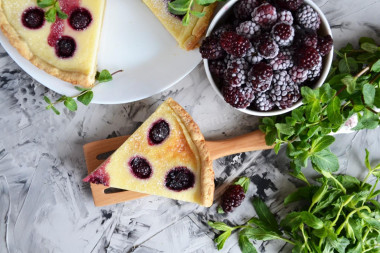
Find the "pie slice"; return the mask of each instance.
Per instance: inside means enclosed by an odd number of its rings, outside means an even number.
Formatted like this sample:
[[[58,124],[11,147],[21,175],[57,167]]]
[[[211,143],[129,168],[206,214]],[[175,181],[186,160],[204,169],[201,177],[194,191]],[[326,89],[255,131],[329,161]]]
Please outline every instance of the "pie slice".
[[[64,20],[57,17],[54,23],[47,22],[44,17],[49,8],[42,9],[37,6],[37,0],[0,0],[0,28],[13,46],[18,50],[20,54],[39,68],[56,77],[76,85],[81,85],[85,87],[89,87],[93,85],[95,81],[98,48],[105,6],[105,0],[59,0],[60,6],[63,12],[67,14],[68,18]]]
[[[166,197],[174,199],[197,203],[204,206],[211,206],[213,201],[214,187],[214,173],[212,167],[212,161],[203,136],[199,128],[188,113],[178,104],[169,97],[127,140],[122,146],[118,149],[92,173],[83,180],[86,182],[95,183],[117,188]]]
[[[199,42],[205,33],[212,17],[217,3],[212,4],[208,6],[202,6],[195,3],[192,10],[205,13],[204,17],[198,18],[192,15],[190,17],[190,21],[188,26],[182,26],[182,17],[171,14],[168,9],[168,0],[143,0],[143,1],[171,34],[175,38],[178,43],[180,47],[186,50],[191,50],[195,48],[199,45]]]

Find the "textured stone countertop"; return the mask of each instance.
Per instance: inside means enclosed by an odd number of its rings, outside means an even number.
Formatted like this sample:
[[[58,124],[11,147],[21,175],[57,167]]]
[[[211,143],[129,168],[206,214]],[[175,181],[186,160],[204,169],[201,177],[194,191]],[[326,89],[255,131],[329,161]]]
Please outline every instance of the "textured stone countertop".
[[[293,191],[299,183],[288,175],[288,164],[283,149],[277,157],[273,151],[249,152],[227,157],[214,161],[216,180],[215,204],[208,209],[196,205],[153,196],[116,205],[99,208],[94,206],[89,185],[80,180],[87,174],[82,148],[85,143],[110,137],[131,134],[155,109],[160,103],[170,96],[180,103],[196,120],[207,139],[221,139],[242,134],[257,129],[258,118],[240,113],[227,106],[213,91],[206,77],[202,63],[194,71],[172,88],[158,95],[133,103],[117,105],[100,105],[92,104],[88,107],[81,106],[75,114],[64,110],[60,117],[44,109],[43,96],[58,97],[54,93],[35,81],[17,66],[0,46],[0,252],[61,252],[217,252],[213,240],[215,235],[205,222],[210,219],[239,224],[255,215],[250,199],[256,194],[264,199],[274,213],[280,216],[286,212],[281,204],[285,195]],[[355,43],[360,36],[380,37],[380,0],[317,0],[316,2],[325,13],[332,27],[336,48],[348,42]],[[380,129],[337,136],[332,150],[338,155],[342,171],[357,176],[363,176],[364,147],[372,151],[372,161],[380,162]],[[227,217],[216,214],[216,205],[226,185],[237,177],[245,175],[251,177],[251,185],[243,206]],[[260,252],[289,252],[282,242],[259,242],[255,243]],[[233,234],[221,252],[239,252],[237,235]],[[305,174],[313,173],[309,167]]]

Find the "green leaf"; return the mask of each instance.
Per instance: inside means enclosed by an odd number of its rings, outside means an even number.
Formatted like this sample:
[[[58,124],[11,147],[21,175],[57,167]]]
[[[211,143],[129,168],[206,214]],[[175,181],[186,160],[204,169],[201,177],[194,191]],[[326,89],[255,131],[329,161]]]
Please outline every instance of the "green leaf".
[[[380,88],[376,88],[376,91],[374,101],[374,105],[378,108],[380,108]]]
[[[77,100],[83,104],[86,105],[90,104],[90,103],[92,100],[94,95],[93,91],[88,91],[78,97]]]
[[[217,1],[222,1],[220,0],[196,0],[196,2],[200,5],[208,5]]]
[[[245,194],[248,190],[250,182],[250,179],[247,177],[241,177],[233,184],[242,186],[242,189],[243,187]]]
[[[99,83],[102,83],[111,81],[113,79],[112,76],[108,70],[103,70],[100,72],[98,72],[95,78]]]
[[[361,37],[359,40],[359,45],[360,45],[367,42],[368,43],[376,45],[376,43],[373,38],[365,37]]]
[[[323,199],[315,205],[313,210],[312,213],[317,213],[324,209],[325,208],[329,207],[333,201],[335,201],[337,198],[341,193],[341,191],[339,190],[330,190],[326,196],[327,197]]]
[[[356,81],[354,77],[350,76],[347,76],[345,77],[341,80],[344,85],[346,85],[347,89],[347,91],[350,95],[351,94],[355,91],[356,87]]]
[[[268,240],[280,239],[281,237],[280,235],[275,232],[271,231],[268,231],[261,228],[245,228],[239,233],[243,236],[245,236],[252,239],[259,240],[267,241]]]
[[[364,83],[363,89],[362,91],[365,103],[366,104],[370,106],[373,105],[375,97],[376,91],[374,86],[368,83],[366,83],[365,85]]]
[[[319,90],[314,90],[306,86],[303,86],[301,89],[301,93],[303,98],[303,102],[306,103],[315,102],[313,101],[319,100]]]
[[[256,197],[253,200],[253,205],[256,212],[261,221],[262,221],[266,224],[274,231],[278,231],[278,224],[274,216],[266,205],[260,198]]]
[[[301,172],[297,172],[299,173],[290,173],[290,175],[306,183],[306,184],[310,184],[309,183],[307,179],[303,173]]]
[[[56,9],[54,7],[50,8],[46,13],[45,11],[45,18],[48,22],[53,23],[56,21]]]
[[[204,12],[200,12],[191,10],[190,13],[194,16],[199,18],[203,17],[206,13]]]
[[[226,241],[229,237],[231,234],[231,230],[227,230],[229,231],[226,231],[220,235],[214,240],[217,245],[217,249],[219,250],[222,249]]]
[[[345,250],[346,248],[350,243],[348,239],[343,237],[340,237],[335,240],[327,239],[327,244],[329,245],[340,253],[345,253]]]
[[[175,0],[175,1],[169,2],[168,5],[169,10],[172,14],[179,15],[185,15],[190,7],[191,0]]]
[[[86,91],[91,89],[86,88],[83,88],[79,86],[74,86],[75,90],[76,88],[77,90],[83,92],[81,91]]]
[[[320,118],[318,117],[322,109],[321,107],[321,103],[317,100],[315,100],[315,101],[306,105],[306,117],[307,117],[309,122],[315,122]]]
[[[278,154],[279,151],[281,147],[281,143],[280,142],[276,143],[276,144],[274,148],[275,153]]]
[[[54,5],[55,0],[37,0],[37,4],[40,8],[44,8]]]
[[[71,111],[76,111],[77,109],[77,104],[74,99],[70,97],[66,97],[65,102],[64,100],[64,105]]]
[[[344,57],[346,58],[340,60],[339,63],[339,71],[342,73],[349,73],[354,72],[358,70],[358,65],[355,59],[351,57]]]
[[[266,125],[272,126],[276,125],[275,124],[273,119],[269,117],[266,117],[262,119],[262,123]]]
[[[272,230],[272,229],[266,222],[259,219],[255,217],[252,217],[247,223],[247,225],[252,225],[252,224],[256,226],[265,230]]]
[[[208,225],[213,228],[220,231],[232,231],[233,229],[233,228],[229,226],[222,222],[216,222],[208,221]]]
[[[328,186],[327,183],[324,183],[317,191],[312,197],[312,206],[313,206],[319,202],[324,197],[328,190]]]
[[[283,123],[278,123],[276,124],[275,125],[277,129],[278,129],[281,134],[290,135],[294,134],[294,128],[291,126],[287,124]]]
[[[336,90],[332,89],[328,83],[325,83],[320,89],[320,96],[321,102],[326,103],[330,101],[335,95],[336,94]]]
[[[60,115],[60,112],[53,106],[50,107],[56,115]]]
[[[379,116],[370,111],[366,109],[365,108],[363,115],[358,114],[358,122],[357,126],[353,128],[353,130],[372,129],[374,129],[378,127],[379,123]]]
[[[371,70],[372,71],[377,73],[380,72],[380,59],[378,60],[372,65]]]
[[[294,118],[296,120],[301,122],[305,120],[304,115],[303,117],[304,112],[302,107],[300,107],[292,111],[292,118]]]
[[[365,42],[360,45],[361,49],[362,49],[370,53],[375,53],[378,49],[378,47],[374,44],[367,42]]]
[[[369,159],[370,151],[369,153],[368,149],[365,149],[366,156],[365,157],[365,165],[369,171],[372,171],[372,168],[370,164]]]
[[[329,135],[325,136],[324,136],[317,139],[312,142],[311,150],[310,152],[314,154],[315,153],[317,153],[325,149],[331,145],[335,140],[336,139],[332,136]]]
[[[188,26],[188,25],[190,21],[190,16],[188,11],[183,18],[182,21],[182,25],[184,26]]]
[[[266,145],[271,146],[275,143],[277,136],[277,131],[275,130],[271,130],[273,131],[268,132],[265,137]]]
[[[68,17],[69,16],[65,13],[59,8],[55,9],[57,10],[57,14],[60,19],[67,19]]]
[[[334,97],[332,101],[328,104],[327,109],[327,115],[328,119],[332,124],[341,126],[340,125],[343,123],[343,118],[340,112],[341,106],[341,101],[338,96]]]
[[[284,205],[288,205],[288,204],[302,200],[310,200],[312,197],[313,193],[315,190],[315,188],[313,187],[308,186],[304,187],[301,187],[299,188],[294,192],[288,195],[284,200]]]
[[[46,103],[51,104],[52,104],[50,99],[46,96],[44,96],[44,99]]]
[[[239,241],[238,239],[239,246],[241,250],[242,253],[257,253],[257,251],[253,244],[249,241],[248,237],[243,235],[239,235]]]
[[[301,217],[303,223],[304,223],[310,227],[314,228],[315,229],[319,229],[323,227],[323,223],[322,220],[321,220],[314,215],[306,211],[304,211],[300,213],[300,217]]]
[[[217,209],[217,213],[220,214],[224,214],[225,213],[222,207],[220,205]]]
[[[312,163],[318,168],[322,170],[330,172],[334,172],[338,170],[339,168],[339,163],[337,158],[330,150],[326,149],[312,155],[311,158]]]

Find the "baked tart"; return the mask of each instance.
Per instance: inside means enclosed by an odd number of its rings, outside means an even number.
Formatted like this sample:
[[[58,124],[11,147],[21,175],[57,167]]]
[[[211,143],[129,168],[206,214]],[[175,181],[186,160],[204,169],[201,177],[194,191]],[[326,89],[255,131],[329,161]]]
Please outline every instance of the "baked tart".
[[[188,113],[177,103],[169,97],[123,144],[114,153],[83,181],[98,184],[102,184],[106,186],[170,198],[184,201],[193,202],[207,207],[212,205],[214,192],[214,173],[212,167],[212,161],[203,136],[199,128]]]
[[[39,68],[56,77],[73,84],[88,87],[92,86],[95,81],[97,58],[97,54],[105,6],[105,0],[58,0],[59,4],[62,11],[68,16],[67,19],[62,19],[57,16],[54,23],[46,22],[45,15],[49,8],[39,8],[37,5],[37,0],[0,0],[0,28],[9,41],[19,52],[24,57]]]

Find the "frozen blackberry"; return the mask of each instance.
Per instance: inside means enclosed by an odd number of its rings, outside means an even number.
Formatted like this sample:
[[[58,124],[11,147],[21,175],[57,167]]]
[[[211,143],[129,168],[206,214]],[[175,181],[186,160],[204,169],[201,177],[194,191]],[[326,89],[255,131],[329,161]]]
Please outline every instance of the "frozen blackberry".
[[[310,46],[316,48],[318,43],[318,37],[315,31],[311,30],[307,30],[300,28],[301,29],[297,29],[295,33],[294,43],[297,47]]]
[[[319,64],[312,68],[313,69],[308,70],[307,80],[310,81],[314,81],[319,78],[321,73],[322,67],[322,61],[320,61]]]
[[[295,32],[294,28],[290,25],[285,23],[278,23],[272,27],[272,37],[279,46],[288,46],[292,44],[294,38]]]
[[[285,71],[280,71],[282,72],[277,72],[274,74],[273,81],[273,86],[270,92],[270,95],[273,102],[279,109],[285,109],[290,107],[299,100],[301,96],[299,90],[298,86],[294,83],[290,75]]]
[[[223,60],[211,60],[208,62],[210,71],[211,72],[213,76],[219,79],[223,79],[224,77],[227,65],[225,61]]]
[[[289,71],[289,73],[293,81],[297,84],[301,84],[305,81],[307,80],[308,76],[308,70],[306,69],[304,69],[298,66],[293,66]]]
[[[319,53],[323,56],[327,55],[331,50],[333,46],[333,40],[331,36],[330,35],[326,35],[326,36],[318,38],[318,42],[317,49]]]
[[[277,18],[277,22],[281,22],[286,23],[290,25],[292,25],[294,21],[294,19],[292,13],[288,10],[282,10],[278,13]]]
[[[245,37],[241,36],[234,32],[227,31],[222,34],[220,39],[220,43],[222,47],[227,53],[232,55],[236,57],[243,57],[252,46],[249,40]]]
[[[249,66],[245,59],[243,58],[235,58],[237,59],[232,59],[228,61],[227,66],[225,73],[225,80],[227,84],[233,87],[235,87],[240,86],[246,82],[247,74]]]
[[[243,201],[245,198],[245,193],[243,187],[239,185],[231,185],[225,192],[222,197],[222,201],[221,206],[224,212],[229,213],[227,212],[232,212],[236,207],[240,206]]]
[[[260,28],[260,26],[255,23],[251,21],[245,21],[241,23],[240,24],[236,29],[237,34],[238,34],[245,37],[249,39],[251,39],[255,36],[259,35],[261,31]]]
[[[322,60],[321,57],[316,49],[310,46],[306,46],[299,48],[295,53],[296,62],[299,67],[306,69],[310,69],[314,67],[319,64],[320,61]]]
[[[259,62],[261,63],[254,64],[248,73],[248,81],[247,81],[251,86],[252,84],[252,88],[254,91],[259,93],[264,92],[270,89],[271,84],[273,76],[273,70],[271,66],[263,62]]]
[[[221,46],[217,37],[213,36],[209,36],[204,39],[201,46],[200,47],[200,52],[202,56],[202,58],[211,60],[215,60],[224,57],[226,53],[225,52]]]
[[[277,13],[276,8],[272,5],[268,3],[263,3],[263,4],[257,7],[252,14],[252,21],[265,28],[271,27],[276,21],[277,19]]]
[[[228,85],[224,85],[222,89],[223,96],[226,102],[232,106],[236,108],[245,108],[249,106],[254,99],[255,97],[254,92],[251,86],[247,85],[244,85],[240,87],[232,87]]]
[[[281,7],[285,9],[287,9],[293,11],[297,10],[304,2],[304,0],[277,0],[277,4]]]
[[[293,67],[294,63],[293,58],[293,54],[289,49],[285,49],[285,50],[279,52],[279,53],[275,58],[270,60],[269,63],[272,67],[274,71],[283,70],[289,69],[289,68]]]
[[[247,20],[251,19],[251,15],[255,8],[259,5],[259,1],[257,0],[240,0],[234,7],[234,13],[236,18],[240,20]]]
[[[249,49],[245,57],[246,60],[251,64],[255,64],[261,62],[263,59],[263,57],[259,55],[255,48],[253,47]]]
[[[276,57],[278,55],[279,51],[279,47],[277,43],[272,39],[265,36],[261,37],[257,45],[257,50],[258,52],[263,58],[268,59],[272,59]]]
[[[272,100],[269,94],[269,92],[264,92],[262,93],[258,93],[260,94],[256,95],[256,99],[254,101],[254,109],[258,110],[259,111],[271,111],[274,107],[275,105]]]
[[[309,5],[303,5],[298,9],[296,14],[295,16],[297,21],[300,26],[307,29],[318,30],[320,26],[321,21],[318,12],[317,12]]]
[[[233,31],[235,30],[233,26],[231,25],[233,24],[223,24],[223,25],[219,27],[212,32],[212,36],[214,36],[220,39],[221,36],[224,32],[229,31]]]

